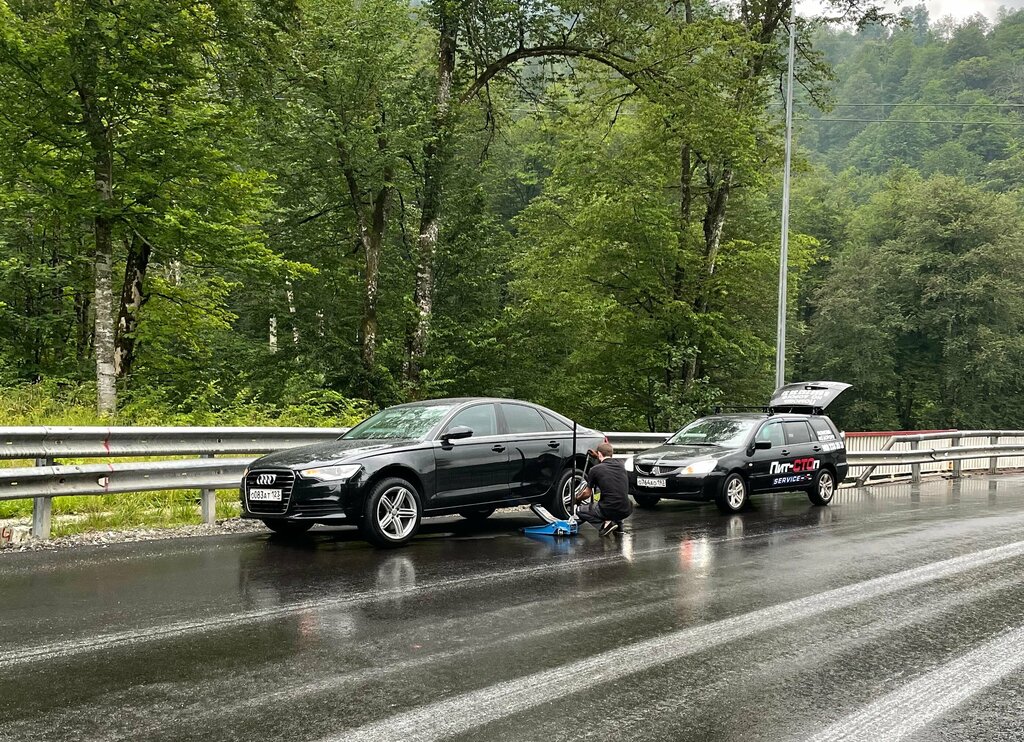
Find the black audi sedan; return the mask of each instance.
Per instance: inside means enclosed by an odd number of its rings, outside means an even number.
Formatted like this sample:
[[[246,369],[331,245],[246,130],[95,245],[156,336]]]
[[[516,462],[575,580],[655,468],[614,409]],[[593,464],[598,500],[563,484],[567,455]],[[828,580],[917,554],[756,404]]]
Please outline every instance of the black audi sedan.
[[[758,413],[717,414],[694,421],[668,439],[665,444],[628,458],[626,462],[632,496],[639,507],[652,508],[662,499],[715,501],[722,513],[736,513],[746,506],[752,493],[804,490],[815,505],[826,505],[833,499],[836,489],[848,473],[845,443],[834,423],[824,414],[824,409],[851,385],[835,382],[802,382],[785,386],[776,391],[767,407]]]
[[[317,523],[330,525],[357,524],[370,542],[383,547],[401,546],[416,534],[421,518],[456,513],[470,519],[485,519],[499,508],[538,503],[563,518],[574,486],[574,471],[582,467],[587,451],[606,440],[602,433],[576,425],[576,447],[573,451],[573,421],[536,404],[507,399],[462,398],[434,400],[388,407],[360,423],[335,441],[293,448],[263,456],[252,463],[240,483],[243,517],[261,519],[273,531],[288,535],[302,534]]]

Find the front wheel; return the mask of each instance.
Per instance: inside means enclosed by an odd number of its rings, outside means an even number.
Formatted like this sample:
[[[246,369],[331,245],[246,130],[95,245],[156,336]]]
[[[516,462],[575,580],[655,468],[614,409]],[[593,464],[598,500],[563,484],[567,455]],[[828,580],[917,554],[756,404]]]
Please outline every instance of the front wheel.
[[[382,480],[374,486],[365,501],[361,525],[364,536],[372,543],[383,548],[392,548],[404,545],[413,538],[420,524],[422,508],[420,495],[410,482],[397,477]]]
[[[277,534],[290,537],[296,537],[304,534],[310,530],[315,523],[307,521],[292,521],[280,519],[262,519],[262,522],[271,530]]]
[[[716,503],[721,512],[728,514],[738,513],[746,506],[749,495],[746,482],[742,476],[736,473],[732,473],[726,477],[716,498]]]
[[[648,509],[652,509],[659,503],[661,498],[659,496],[643,495],[633,495],[633,498],[639,508]]]
[[[811,487],[808,491],[808,496],[811,502],[816,505],[828,505],[832,500],[835,494],[836,486],[836,481],[834,476],[829,469],[822,469],[818,473]]]

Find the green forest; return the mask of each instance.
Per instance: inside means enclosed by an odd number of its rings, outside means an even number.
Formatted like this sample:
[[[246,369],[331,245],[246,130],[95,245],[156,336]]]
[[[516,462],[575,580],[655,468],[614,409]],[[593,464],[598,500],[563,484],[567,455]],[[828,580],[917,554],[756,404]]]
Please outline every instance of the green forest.
[[[773,387],[790,0],[0,0],[0,411],[6,424],[348,424],[380,406],[429,397],[491,395],[531,400],[605,430],[670,430],[720,404],[763,404]],[[855,386],[833,416],[845,429],[1024,428],[1024,12],[957,22],[929,17],[923,5],[890,12],[871,0],[828,0],[818,16],[798,16],[793,197],[790,234],[787,378],[844,380]]]

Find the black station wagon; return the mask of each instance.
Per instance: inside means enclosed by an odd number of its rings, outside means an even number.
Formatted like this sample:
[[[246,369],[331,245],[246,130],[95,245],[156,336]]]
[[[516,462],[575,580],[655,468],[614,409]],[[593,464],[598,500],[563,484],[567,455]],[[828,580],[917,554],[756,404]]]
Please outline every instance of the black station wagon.
[[[632,496],[640,507],[653,507],[662,499],[715,501],[722,512],[735,513],[745,508],[751,494],[792,490],[804,490],[815,505],[828,505],[848,471],[845,443],[837,428],[823,410],[851,385],[826,381],[788,384],[776,391],[767,407],[758,413],[717,414],[694,421],[668,439],[666,443],[628,458],[626,462]]]

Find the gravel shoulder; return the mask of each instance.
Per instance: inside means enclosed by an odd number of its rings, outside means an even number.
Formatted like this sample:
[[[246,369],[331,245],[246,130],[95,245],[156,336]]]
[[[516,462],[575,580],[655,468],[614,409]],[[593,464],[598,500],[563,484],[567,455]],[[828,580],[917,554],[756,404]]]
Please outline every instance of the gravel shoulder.
[[[250,519],[232,518],[209,525],[178,526],[161,528],[157,527],[146,527],[118,530],[94,531],[44,540],[29,539],[21,542],[0,547],[0,555],[32,551],[53,551],[84,546],[104,546],[112,544],[160,540],[164,539],[200,537],[247,532],[267,531],[262,522]]]

